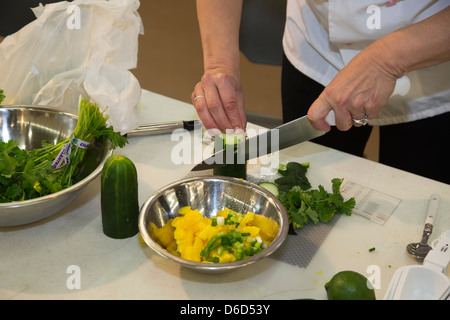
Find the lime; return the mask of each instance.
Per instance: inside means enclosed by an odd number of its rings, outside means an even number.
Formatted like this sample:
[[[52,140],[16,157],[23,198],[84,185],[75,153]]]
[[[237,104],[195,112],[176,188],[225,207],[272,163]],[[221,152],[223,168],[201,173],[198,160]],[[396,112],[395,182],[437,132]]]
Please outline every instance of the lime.
[[[325,289],[329,300],[376,300],[374,289],[366,277],[356,272],[345,270],[347,271],[342,271],[334,275],[330,281],[325,284]]]

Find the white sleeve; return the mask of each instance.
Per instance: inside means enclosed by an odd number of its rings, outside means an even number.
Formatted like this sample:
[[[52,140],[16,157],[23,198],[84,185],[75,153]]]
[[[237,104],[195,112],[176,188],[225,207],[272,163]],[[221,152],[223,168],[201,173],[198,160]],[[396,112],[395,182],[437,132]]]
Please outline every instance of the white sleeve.
[[[329,0],[329,31],[330,41],[337,44],[342,43],[351,43],[378,39],[383,36],[403,27],[422,20],[442,10],[450,4],[448,0],[404,0],[400,1],[354,0]]]

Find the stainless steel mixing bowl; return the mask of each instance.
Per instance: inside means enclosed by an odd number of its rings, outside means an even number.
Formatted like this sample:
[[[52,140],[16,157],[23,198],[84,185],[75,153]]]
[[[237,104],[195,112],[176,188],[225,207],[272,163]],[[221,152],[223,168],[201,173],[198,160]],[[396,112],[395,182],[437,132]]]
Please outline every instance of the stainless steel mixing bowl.
[[[62,109],[44,106],[16,105],[12,106],[0,106],[0,137],[3,141],[18,140],[20,148],[28,150],[41,147],[42,140],[52,143],[68,138],[73,132],[77,123],[77,115]],[[78,196],[81,191],[95,178],[101,173],[104,161],[112,154],[111,145],[94,144],[89,147],[87,155],[88,160],[82,170],[82,174],[84,178],[70,187],[56,193],[34,199],[16,202],[0,203],[0,226],[14,226],[28,224],[48,217],[58,212]]]
[[[140,234],[147,245],[163,257],[185,267],[204,272],[221,272],[231,270],[249,265],[272,254],[284,241],[288,233],[289,221],[285,208],[275,196],[263,188],[251,182],[234,178],[212,176],[214,177],[197,177],[185,179],[166,186],[151,196],[143,205],[140,212],[139,223]],[[185,206],[190,206],[193,210],[197,209],[208,217],[214,215],[220,210],[226,208],[245,214],[249,212],[266,216],[276,221],[279,225],[278,233],[272,243],[260,253],[245,259],[229,263],[203,263],[186,260],[171,254],[158,244],[149,231],[150,223],[154,223],[160,229],[168,220],[177,216],[179,209]]]

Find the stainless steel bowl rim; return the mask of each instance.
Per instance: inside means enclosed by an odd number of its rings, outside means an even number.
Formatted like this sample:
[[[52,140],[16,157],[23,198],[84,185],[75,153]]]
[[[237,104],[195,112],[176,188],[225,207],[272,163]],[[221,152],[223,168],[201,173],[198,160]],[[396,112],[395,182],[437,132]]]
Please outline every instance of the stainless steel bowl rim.
[[[32,199],[21,201],[8,202],[4,203],[0,203],[0,209],[5,208],[11,208],[28,206],[32,206],[42,202],[44,202],[59,196],[77,191],[79,189],[84,187],[93,180],[101,173],[103,165],[106,160],[107,156],[105,156],[103,160],[97,168],[90,174],[82,180],[76,183],[69,187],[55,193]],[[47,111],[51,112],[55,112],[68,115],[75,118],[78,118],[78,115],[69,111],[65,109],[54,107],[45,106],[37,105],[1,105],[0,109],[35,109]],[[112,150],[108,150],[108,155],[112,155]]]
[[[168,185],[160,189],[148,198],[141,207],[138,221],[140,234],[147,245],[161,256],[169,260],[180,264],[186,267],[202,271],[225,271],[248,265],[258,261],[262,258],[271,255],[283,243],[288,233],[289,226],[287,213],[284,207],[278,198],[265,189],[252,182],[235,178],[222,176],[198,176],[179,180]],[[268,199],[274,203],[278,208],[281,215],[284,219],[280,219],[281,223],[278,236],[275,239],[267,248],[255,255],[242,260],[226,263],[205,263],[192,261],[178,257],[169,253],[153,240],[149,234],[148,228],[145,224],[145,215],[147,210],[152,204],[161,195],[167,190],[181,184],[200,180],[206,181],[209,180],[223,180],[238,184],[247,185],[267,195]]]

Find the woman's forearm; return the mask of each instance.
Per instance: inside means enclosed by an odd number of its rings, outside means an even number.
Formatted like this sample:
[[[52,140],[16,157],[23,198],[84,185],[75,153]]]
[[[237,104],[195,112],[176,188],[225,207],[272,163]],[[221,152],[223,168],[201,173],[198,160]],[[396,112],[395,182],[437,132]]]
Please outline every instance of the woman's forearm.
[[[398,30],[385,36],[374,43],[374,47],[379,53],[385,66],[391,69],[392,74],[399,77],[408,72],[436,65],[450,60],[450,7],[447,8],[424,20],[404,28]]]
[[[204,72],[200,81],[195,86],[191,98],[199,116],[206,129],[218,129],[222,131],[239,128],[245,130],[247,124],[240,74],[239,31],[243,0],[197,0],[197,11],[202,43],[204,63]]]
[[[204,66],[205,70],[220,68],[231,68],[235,74],[239,74],[239,31],[242,8],[242,0],[197,0],[197,11],[203,48]]]

